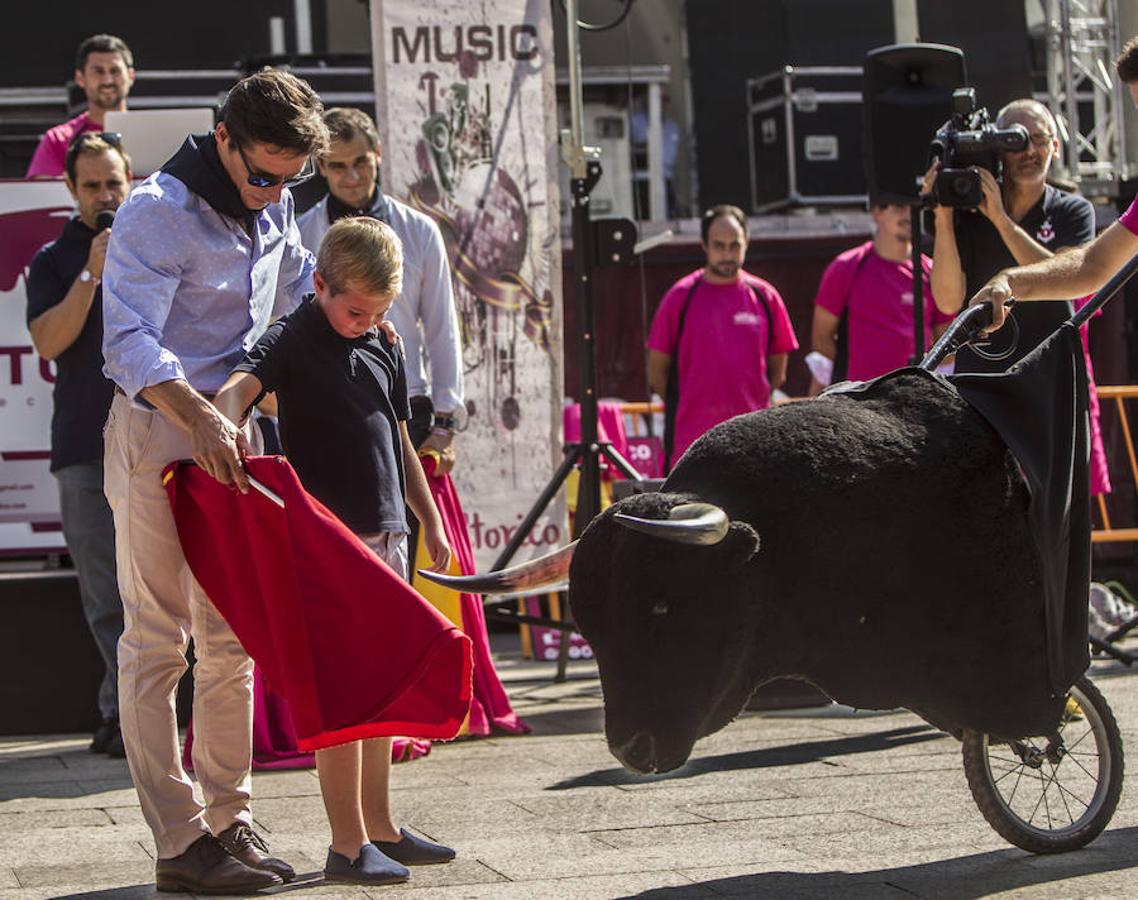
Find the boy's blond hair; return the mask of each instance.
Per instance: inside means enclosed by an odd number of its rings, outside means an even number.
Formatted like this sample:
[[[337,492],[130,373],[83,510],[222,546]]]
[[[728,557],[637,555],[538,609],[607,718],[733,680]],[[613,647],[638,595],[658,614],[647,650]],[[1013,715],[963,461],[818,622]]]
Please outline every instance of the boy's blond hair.
[[[403,256],[400,240],[389,226],[375,219],[366,217],[343,218],[333,224],[322,240],[317,259],[317,269],[327,283],[332,295],[340,294],[349,288],[364,293],[376,293],[395,297],[402,289]]]

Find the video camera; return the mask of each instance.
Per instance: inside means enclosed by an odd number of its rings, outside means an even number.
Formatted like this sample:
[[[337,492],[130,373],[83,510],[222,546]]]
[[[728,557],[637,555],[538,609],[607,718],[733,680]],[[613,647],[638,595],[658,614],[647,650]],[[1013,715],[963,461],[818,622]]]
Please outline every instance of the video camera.
[[[1018,124],[1002,130],[990,123],[987,108],[977,108],[974,88],[962,88],[953,91],[953,116],[939,129],[930,146],[929,161],[938,160],[941,165],[933,189],[933,197],[939,205],[973,210],[982,203],[983,193],[979,169],[983,168],[999,176],[1000,152],[1018,152],[1027,148],[1029,137],[1026,129]]]

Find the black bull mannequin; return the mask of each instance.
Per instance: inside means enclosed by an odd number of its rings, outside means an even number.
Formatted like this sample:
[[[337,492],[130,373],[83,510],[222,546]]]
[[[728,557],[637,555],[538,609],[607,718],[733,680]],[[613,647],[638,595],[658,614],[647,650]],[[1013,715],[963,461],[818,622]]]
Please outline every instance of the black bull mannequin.
[[[807,679],[841,703],[864,709],[909,708],[939,728],[960,735],[965,728],[1007,738],[1051,732],[1062,714],[1066,689],[1086,667],[1085,603],[1061,624],[1069,634],[1056,672],[1045,607],[1049,572],[1028,512],[1033,491],[1007,441],[952,385],[921,370],[903,370],[863,387],[736,418],[716,427],[691,447],[658,493],[632,495],[596,517],[573,547],[527,566],[550,575],[572,553],[569,597],[580,630],[595,652],[604,692],[607,740],[614,755],[633,771],[668,771],[686,762],[695,741],[729,724],[759,684],[782,675]],[[485,577],[505,589],[517,589],[523,567]]]

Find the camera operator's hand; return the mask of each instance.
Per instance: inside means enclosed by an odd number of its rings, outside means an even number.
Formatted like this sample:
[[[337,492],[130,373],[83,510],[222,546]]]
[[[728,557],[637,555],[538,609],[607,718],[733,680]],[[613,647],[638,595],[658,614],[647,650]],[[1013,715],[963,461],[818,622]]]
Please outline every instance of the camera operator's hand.
[[[992,324],[981,331],[982,335],[988,335],[1002,327],[1006,320],[1006,313],[1005,304],[1013,297],[1009,281],[1005,272],[1000,272],[987,282],[971,300],[970,305],[975,305],[987,302],[991,303],[992,309]]]
[[[1004,207],[1001,189],[993,174],[988,169],[977,167],[983,194],[983,198],[977,209],[1003,234],[1006,226],[1014,226]]]
[[[922,181],[921,192],[922,196],[933,194],[935,185],[936,179],[941,167],[940,161],[934,159],[925,174]]]
[[[931,205],[938,232],[944,230],[951,230],[953,226],[953,208],[933,202]],[[941,168],[941,162],[934,159],[923,177],[921,189],[922,196],[931,196],[935,194],[935,184]]]

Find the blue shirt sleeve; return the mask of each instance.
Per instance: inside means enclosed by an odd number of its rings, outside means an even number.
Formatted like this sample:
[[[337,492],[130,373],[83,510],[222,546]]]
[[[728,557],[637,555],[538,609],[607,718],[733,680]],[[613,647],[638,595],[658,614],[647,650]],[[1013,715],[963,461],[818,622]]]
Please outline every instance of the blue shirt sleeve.
[[[276,318],[286,315],[296,309],[306,295],[314,291],[312,276],[315,269],[315,258],[312,252],[305,248],[293,212],[293,200],[289,194],[286,209],[287,233],[272,315]]]
[[[179,227],[177,207],[149,194],[137,193],[119,210],[108,247],[103,280],[104,333],[103,338],[104,374],[130,396],[134,397],[145,387],[186,377],[179,358],[162,345],[163,328],[169,314],[185,261],[185,247],[177,238]]]

